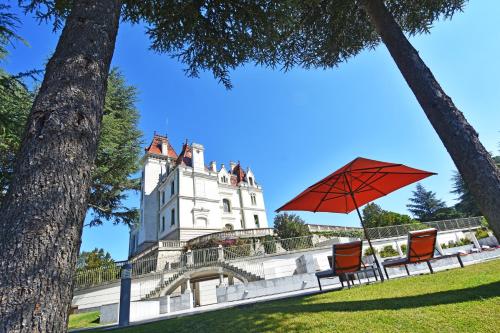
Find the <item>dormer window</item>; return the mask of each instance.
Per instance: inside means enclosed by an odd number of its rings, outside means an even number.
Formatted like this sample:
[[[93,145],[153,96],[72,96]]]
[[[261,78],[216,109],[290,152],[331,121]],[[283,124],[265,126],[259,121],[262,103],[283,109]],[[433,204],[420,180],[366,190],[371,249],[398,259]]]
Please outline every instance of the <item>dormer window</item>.
[[[222,176],[221,178],[221,182],[223,183],[227,183],[227,177],[226,176]]]
[[[250,186],[254,186],[254,181],[252,177],[249,177],[249,180]]]

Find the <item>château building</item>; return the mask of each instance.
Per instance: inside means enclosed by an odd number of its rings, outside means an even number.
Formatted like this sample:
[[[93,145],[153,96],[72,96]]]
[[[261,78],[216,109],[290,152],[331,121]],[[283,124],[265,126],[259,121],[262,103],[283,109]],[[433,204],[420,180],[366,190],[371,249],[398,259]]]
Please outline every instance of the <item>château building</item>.
[[[161,240],[186,241],[207,234],[228,230],[256,229],[268,227],[262,187],[257,182],[254,174],[250,168],[245,169],[238,163],[230,162],[228,168],[223,164],[219,167],[215,161],[205,164],[205,150],[202,144],[184,142],[181,153],[177,154],[166,136],[162,136],[155,133],[152,142],[145,150],[145,154],[141,161],[142,165],[140,209],[139,224],[130,230],[130,241],[129,254],[133,256]]]

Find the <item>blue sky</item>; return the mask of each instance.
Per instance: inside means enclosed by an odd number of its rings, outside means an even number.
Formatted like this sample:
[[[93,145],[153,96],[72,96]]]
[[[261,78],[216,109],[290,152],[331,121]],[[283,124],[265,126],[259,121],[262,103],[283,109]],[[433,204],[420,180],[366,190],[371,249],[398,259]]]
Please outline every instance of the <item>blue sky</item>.
[[[167,134],[178,152],[185,138],[204,145],[206,159],[228,164],[230,160],[240,160],[243,165],[251,167],[264,190],[269,222],[275,217],[273,211],[308,186],[358,156],[404,164],[439,173],[421,182],[425,187],[434,191],[449,204],[454,204],[450,179],[455,166],[383,45],[372,51],[366,51],[335,69],[323,70],[308,70],[296,69],[286,73],[247,65],[232,72],[233,90],[227,90],[208,73],[203,73],[199,79],[187,78],[183,72],[184,66],[168,56],[151,52],[143,27],[121,24],[112,65],[120,68],[129,83],[136,86],[140,92],[138,106],[141,116],[140,127],[144,134],[144,143],[148,144],[155,130]],[[500,28],[497,21],[500,16],[500,2],[494,0],[470,1],[463,13],[457,14],[452,21],[437,22],[431,34],[413,37],[411,41],[446,91],[480,135],[480,139],[488,150],[497,153],[500,140]],[[55,48],[59,33],[53,33],[50,25],[39,25],[30,16],[22,16],[23,24],[18,33],[30,43],[29,47],[17,43],[4,66],[10,73],[41,68]],[[125,259],[128,251],[128,228],[109,224],[84,230],[82,251],[102,246],[116,259]],[[309,223],[344,225],[359,225],[356,214],[299,213]],[[383,208],[407,214],[406,205],[415,186],[409,186],[377,201]],[[132,195],[127,203],[131,206],[138,206],[138,195]]]

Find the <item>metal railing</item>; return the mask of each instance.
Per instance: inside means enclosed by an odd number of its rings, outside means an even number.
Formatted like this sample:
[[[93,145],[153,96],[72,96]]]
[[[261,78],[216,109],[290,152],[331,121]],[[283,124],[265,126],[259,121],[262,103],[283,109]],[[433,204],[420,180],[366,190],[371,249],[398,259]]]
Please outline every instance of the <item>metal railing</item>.
[[[238,265],[244,265],[243,260],[251,260],[256,257],[300,251],[316,248],[330,247],[333,243],[340,242],[340,238],[334,237],[326,241],[319,241],[318,236],[310,235],[306,236],[283,239],[275,239],[267,241],[259,241],[235,246],[206,248],[193,250],[179,255],[164,257],[153,256],[132,261],[132,276],[137,277],[160,272],[174,272],[183,269],[187,269],[213,265],[219,262],[234,263]],[[433,227],[439,231],[473,229],[482,227],[482,216],[473,218],[467,218],[402,225],[367,229],[367,234],[373,239],[380,239],[406,236],[411,231]],[[121,266],[126,262],[121,262],[114,265],[92,269],[78,269],[75,276],[75,290],[83,289],[103,284],[119,281]],[[261,268],[248,266],[250,273],[259,272]],[[241,269],[247,270],[242,266]]]
[[[75,274],[75,282],[74,286],[75,290],[79,290],[88,288],[94,286],[117,282],[120,280],[121,267],[117,266],[105,266],[97,268],[89,269],[78,269]]]
[[[263,237],[269,235],[274,235],[274,228],[257,228],[255,229],[246,229],[227,231],[218,232],[200,236],[192,239],[187,242],[188,245],[193,245],[205,242],[212,239],[219,240],[223,240],[233,238],[242,238],[259,237]]]
[[[230,263],[234,261],[238,261],[238,265],[244,265],[241,261],[241,259],[256,257],[264,255],[285,253],[300,250],[312,249],[315,245],[314,236],[310,236],[298,237],[286,239],[277,239],[269,241],[252,243],[237,246],[223,247],[222,246],[210,248],[198,249],[175,256],[163,257],[152,256],[147,258],[138,259],[131,262],[132,268],[132,276],[137,277],[160,272],[172,272],[188,268],[194,268],[213,265],[223,261]],[[78,290],[109,283],[117,282],[120,278],[121,264],[118,265],[93,269],[82,269],[77,271],[75,279],[75,289]],[[251,273],[260,273],[254,266]]]
[[[364,230],[360,227],[339,226],[330,225],[310,224],[306,224],[306,225],[311,232],[318,232],[339,231],[361,231]]]
[[[261,279],[264,278],[265,274],[264,269],[264,265],[262,262],[246,261],[240,261],[232,264],[233,267],[236,267],[246,272],[250,273],[256,277]]]
[[[310,249],[316,246],[317,242],[313,235],[306,236],[284,239],[277,239],[254,243],[235,246],[225,247],[223,249],[223,260],[234,260],[247,257],[253,257],[267,255],[284,253],[293,251]]]
[[[481,217],[472,217],[470,218],[463,218],[446,220],[425,222],[419,222],[410,224],[373,228],[368,228],[366,231],[367,236],[371,239],[379,239],[399,237],[406,236],[411,231],[419,230],[429,228],[435,228],[439,231],[443,231],[463,229],[476,229],[481,227],[483,218]]]

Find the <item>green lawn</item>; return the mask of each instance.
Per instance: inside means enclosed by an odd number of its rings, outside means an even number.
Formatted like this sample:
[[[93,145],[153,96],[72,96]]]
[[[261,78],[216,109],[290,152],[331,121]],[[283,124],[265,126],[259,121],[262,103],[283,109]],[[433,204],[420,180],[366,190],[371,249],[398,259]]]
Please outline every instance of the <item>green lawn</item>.
[[[69,329],[74,329],[78,328],[91,327],[99,326],[99,312],[89,312],[85,313],[82,313],[70,315],[69,320],[69,326],[68,324]]]
[[[381,283],[354,288],[350,290],[335,291],[311,296],[301,297],[228,309],[121,329],[112,332],[163,332],[209,332],[213,333],[222,332],[375,332],[499,332],[500,322],[500,259],[489,262],[443,272],[404,279],[396,279]]]

